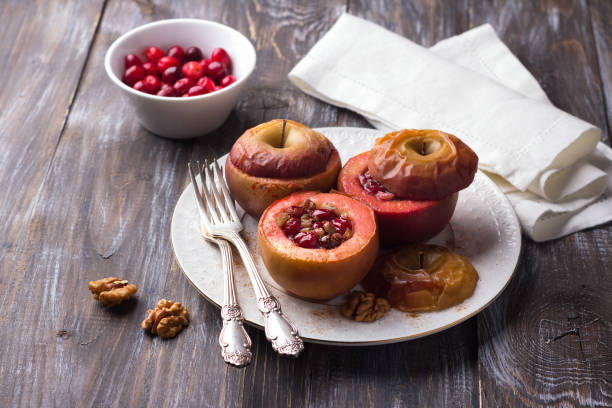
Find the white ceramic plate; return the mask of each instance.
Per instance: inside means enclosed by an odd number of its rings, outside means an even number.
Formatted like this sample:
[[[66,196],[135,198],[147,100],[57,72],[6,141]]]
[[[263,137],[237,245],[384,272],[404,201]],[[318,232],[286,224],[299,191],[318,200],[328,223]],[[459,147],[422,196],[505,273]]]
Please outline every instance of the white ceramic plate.
[[[279,300],[285,313],[294,321],[304,340],[318,343],[344,345],[366,345],[399,342],[424,336],[446,329],[471,317],[485,308],[502,292],[512,277],[520,254],[521,236],[519,224],[512,208],[503,193],[483,173],[478,172],[471,186],[460,192],[457,207],[449,227],[431,241],[449,246],[468,258],[476,268],[480,277],[473,296],[456,306],[442,311],[417,314],[392,310],[381,320],[370,323],[357,323],[342,316],[337,305],[343,302],[342,296],[325,303],[317,303],[297,298],[283,291],[268,274],[258,253],[256,234],[258,221],[247,215],[243,217],[244,230],[243,235],[271,291]],[[174,211],[171,228],[171,237],[175,255],[185,275],[201,294],[216,305],[221,305],[223,298],[223,281],[220,255],[217,247],[202,238],[199,231],[199,218],[193,190],[190,184],[182,194]],[[351,157],[369,149],[373,144],[375,138],[383,135],[379,130],[354,128],[317,128],[338,147],[343,164]],[[234,254],[235,272],[238,296],[247,322],[262,329],[263,323],[247,274],[237,254]]]

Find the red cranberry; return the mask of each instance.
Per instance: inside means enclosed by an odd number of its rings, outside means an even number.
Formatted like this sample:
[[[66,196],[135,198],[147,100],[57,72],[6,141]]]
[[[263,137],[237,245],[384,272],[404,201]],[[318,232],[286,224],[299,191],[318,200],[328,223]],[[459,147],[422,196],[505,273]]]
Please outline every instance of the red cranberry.
[[[230,85],[236,81],[236,79],[231,75],[227,75],[221,79],[220,84],[222,87],[226,87]]]
[[[216,87],[213,81],[209,78],[204,76],[198,80],[197,85],[201,86],[205,88],[207,92],[214,92]]]
[[[295,235],[294,242],[299,246],[305,248],[315,248],[318,243],[317,237],[314,232],[301,232]]]
[[[145,92],[153,94],[157,93],[160,90],[161,84],[159,80],[156,76],[151,75],[147,75],[143,80],[143,84],[144,83],[146,87],[146,91]]]
[[[203,87],[198,85],[195,85],[189,89],[188,94],[190,96],[194,96],[203,95],[209,92]]]
[[[215,86],[215,87],[214,91],[218,91],[223,89],[225,87],[221,86]]]
[[[204,71],[204,75],[211,77],[217,84],[223,77],[227,75],[226,68],[220,62],[216,61],[211,61],[206,67]]]
[[[321,228],[323,228],[323,222],[319,221],[317,221],[312,224],[312,229]]]
[[[190,78],[184,78],[177,80],[174,84],[174,88],[178,95],[185,95],[188,93],[189,89],[195,85],[195,82]]]
[[[140,58],[134,54],[127,54],[124,59],[125,63],[125,69],[126,69],[134,65],[138,65],[138,66],[142,65],[142,62]]]
[[[199,62],[203,69],[204,70],[205,70],[212,60],[210,59],[201,59]]]
[[[172,66],[163,71],[162,77],[162,81],[165,83],[169,84],[173,84],[182,77],[182,73],[181,69],[177,66]]]
[[[352,225],[350,221],[342,217],[337,217],[332,220],[331,223],[340,234],[344,234],[344,233],[348,228],[352,228]]]
[[[160,96],[169,97],[173,97],[177,96],[176,92],[172,86],[165,84],[163,84],[161,88],[157,93],[156,95]]]
[[[142,67],[147,75],[150,75],[159,76],[159,72],[156,65],[154,63],[148,62],[146,62],[142,64]]]
[[[373,180],[370,180],[363,184],[363,187],[368,193],[373,194],[384,191],[384,188],[377,182]]]
[[[332,210],[324,209],[317,209],[313,210],[312,215],[315,219],[320,220],[329,220],[336,216],[335,215]]]
[[[176,58],[172,57],[165,56],[161,58],[160,58],[158,62],[157,61],[157,66],[160,72],[164,72],[167,68],[174,66],[180,66],[180,63]]]
[[[180,96],[182,97],[189,97],[189,95],[190,94],[186,93],[182,95]]]
[[[185,76],[190,78],[196,81],[203,76],[203,71],[202,67],[199,63],[195,61],[191,61],[186,63],[182,66],[182,71]]]
[[[151,47],[146,50],[146,56],[147,60],[153,63],[157,63],[164,55],[163,51],[157,47]]]
[[[197,47],[193,46],[191,47],[190,47],[185,50],[185,54],[184,61],[188,62],[189,61],[198,61],[204,58],[201,50]]]
[[[126,70],[123,77],[123,82],[130,86],[132,86],[137,82],[141,80],[145,77],[145,71],[141,66],[137,65],[133,65]]]
[[[176,45],[168,49],[167,56],[173,57],[180,61],[181,63],[184,59],[185,55],[184,49],[180,46]]]
[[[291,236],[297,234],[301,229],[301,223],[299,219],[295,217],[290,217],[285,223],[282,228],[283,230],[287,236]]]
[[[230,58],[227,52],[222,48],[216,48],[212,51],[211,56],[211,60],[220,62],[221,63],[225,66],[228,73],[228,74],[231,73],[232,69],[232,63]]]
[[[146,86],[142,80],[138,81],[131,87],[134,89],[141,92],[145,92],[146,94]]]

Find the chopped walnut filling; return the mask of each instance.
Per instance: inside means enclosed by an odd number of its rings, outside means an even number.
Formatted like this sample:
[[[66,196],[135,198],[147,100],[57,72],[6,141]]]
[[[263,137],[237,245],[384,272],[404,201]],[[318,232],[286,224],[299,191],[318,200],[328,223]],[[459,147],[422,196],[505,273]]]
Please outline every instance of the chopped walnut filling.
[[[277,216],[276,223],[281,227],[288,238],[301,247],[314,249],[318,248],[331,249],[340,245],[345,241],[351,238],[353,234],[353,226],[347,214],[340,214],[338,209],[328,203],[323,203],[319,209],[312,200],[307,200],[300,206],[291,206]]]
[[[389,303],[385,298],[377,297],[372,293],[367,293],[360,291],[352,291],[349,295],[346,303],[342,306],[341,311],[344,316],[359,322],[371,322],[380,319],[389,311],[391,307]]]
[[[109,306],[114,306],[130,298],[137,290],[137,286],[133,284],[129,284],[127,280],[122,280],[116,277],[107,277],[99,280],[89,282],[89,290],[94,294],[94,298],[98,300],[103,304]]]
[[[147,318],[141,323],[141,327],[145,330],[158,335],[163,338],[171,338],[175,336],[189,323],[188,318],[188,312],[181,303],[164,299],[160,299],[155,309],[149,309]]]

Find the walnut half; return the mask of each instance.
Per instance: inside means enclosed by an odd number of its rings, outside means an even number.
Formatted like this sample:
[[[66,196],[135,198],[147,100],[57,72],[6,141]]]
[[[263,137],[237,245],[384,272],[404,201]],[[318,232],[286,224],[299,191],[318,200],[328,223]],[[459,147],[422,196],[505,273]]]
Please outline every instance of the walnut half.
[[[350,293],[346,302],[342,307],[341,311],[344,316],[360,322],[371,322],[382,318],[391,308],[389,303],[385,298],[377,297],[372,293],[367,293],[360,291],[354,291]]]
[[[129,284],[127,280],[122,280],[116,277],[107,277],[99,280],[89,282],[88,289],[94,294],[94,298],[98,300],[103,304],[109,306],[114,306],[130,298],[137,290],[137,286],[133,284]]]
[[[187,311],[181,303],[164,299],[160,299],[155,309],[149,309],[147,318],[141,323],[141,327],[145,330],[158,335],[163,338],[171,338],[175,336],[186,326],[189,324]]]

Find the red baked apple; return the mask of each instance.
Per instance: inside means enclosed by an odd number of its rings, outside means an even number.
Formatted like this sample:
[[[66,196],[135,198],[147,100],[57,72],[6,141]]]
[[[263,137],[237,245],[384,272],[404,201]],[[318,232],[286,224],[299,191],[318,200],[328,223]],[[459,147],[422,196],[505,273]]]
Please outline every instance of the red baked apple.
[[[275,202],[266,209],[259,222],[258,229],[259,250],[267,269],[274,280],[288,291],[302,297],[321,300],[330,299],[351,289],[365,277],[375,260],[379,245],[378,232],[374,213],[370,207],[345,195],[335,193],[299,192]]]
[[[258,217],[273,202],[294,192],[310,190],[329,191],[335,184],[341,165],[339,154],[333,145],[325,136],[297,122],[277,119],[259,125],[246,131],[234,144],[225,165],[225,175],[229,189],[233,197],[251,216]]]
[[[355,198],[371,207],[378,217],[380,238],[383,246],[390,246],[423,241],[432,238],[445,228],[452,216],[458,199],[458,193],[454,193],[440,200],[419,201],[398,199],[375,180],[364,176],[368,171],[368,151],[350,159],[342,169],[338,178],[338,190]]]

